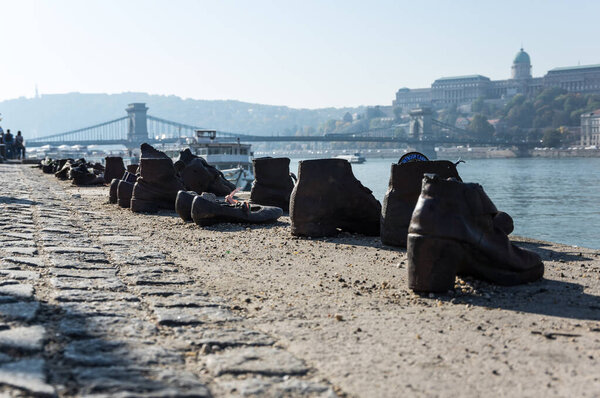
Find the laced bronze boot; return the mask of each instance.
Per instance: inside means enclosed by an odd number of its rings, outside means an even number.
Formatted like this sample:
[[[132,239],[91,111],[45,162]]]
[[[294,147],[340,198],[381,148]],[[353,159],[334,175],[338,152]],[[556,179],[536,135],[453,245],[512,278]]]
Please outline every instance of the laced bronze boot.
[[[178,159],[175,163],[175,168],[183,183],[185,189],[199,193],[206,192],[212,193],[218,196],[225,196],[232,192],[236,188],[235,184],[228,181],[221,172],[213,166],[207,163],[206,160],[191,153],[189,149],[181,151]]]
[[[424,292],[444,292],[454,288],[456,274],[470,276],[500,285],[513,285],[531,282],[543,277],[544,266],[539,255],[531,251],[520,248],[511,243],[505,231],[494,224],[494,219],[499,212],[479,184],[465,183],[452,179],[443,179],[435,175],[425,174],[421,192],[410,223],[407,249],[409,286],[412,290]]]
[[[381,211],[381,205],[372,194],[372,191],[362,185],[353,175],[350,163],[343,159],[319,159],[301,161],[299,165],[298,181],[292,192],[290,204],[291,234],[296,235],[315,237],[334,236],[339,230],[373,236],[379,235],[379,227]]]
[[[191,216],[194,222],[200,226],[207,226],[219,223],[267,223],[276,221],[283,213],[281,208],[270,206],[255,205],[244,202],[240,202],[236,204],[230,204],[223,201],[218,201],[214,195],[203,193],[205,194],[195,196],[192,203]]]

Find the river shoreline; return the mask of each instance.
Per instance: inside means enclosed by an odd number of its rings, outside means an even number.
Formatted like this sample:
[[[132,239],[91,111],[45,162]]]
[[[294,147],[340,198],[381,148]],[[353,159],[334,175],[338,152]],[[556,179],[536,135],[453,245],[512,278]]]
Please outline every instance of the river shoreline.
[[[482,147],[472,146],[460,146],[458,147],[441,147],[436,149],[436,154],[438,159],[442,159],[455,160],[459,158],[464,159],[505,159],[521,157],[524,158],[531,157],[554,158],[591,158],[600,157],[600,149],[592,149],[574,148],[570,149],[538,148],[531,150],[525,155],[523,153],[511,148]],[[356,149],[340,150],[318,150],[296,151],[274,150],[269,151],[263,150],[254,152],[255,157],[270,156],[284,156],[292,158],[299,158],[306,159],[332,157],[346,154],[359,153],[367,159],[396,159],[413,149],[374,149],[360,150]]]
[[[522,286],[500,287],[475,280],[457,278],[455,288],[446,294],[417,295],[407,289],[406,250],[381,245],[379,238],[345,233],[326,239],[300,239],[290,235],[288,216],[271,225],[222,224],[204,229],[183,221],[171,210],[152,215],[135,213],[107,203],[108,187],[76,187],[28,166],[0,165],[3,212],[19,207],[19,218],[32,212],[33,220],[9,221],[0,232],[1,241],[35,238],[39,252],[31,251],[3,264],[2,274],[39,275],[27,283],[35,288],[34,300],[41,302],[44,310],[32,321],[54,331],[59,319],[49,309],[72,310],[102,311],[137,327],[135,336],[129,326],[92,329],[104,341],[133,348],[98,353],[99,357],[121,362],[119,373],[64,359],[83,342],[90,341],[80,361],[95,354],[96,341],[49,333],[44,344],[45,373],[36,373],[50,390],[68,382],[71,393],[86,391],[82,380],[94,381],[96,392],[119,393],[126,387],[138,394],[155,379],[120,380],[118,375],[136,371],[143,362],[149,378],[158,371],[186,375],[184,384],[173,375],[174,391],[184,395],[191,384],[202,383],[212,396],[279,395],[310,397],[482,396],[487,395],[528,396],[579,396],[600,394],[600,328],[600,251],[514,237],[515,244],[538,252],[547,266],[543,280]],[[55,256],[77,251],[67,239],[84,239],[88,242],[78,251],[89,257],[86,261],[59,261]],[[141,343],[159,354],[156,358],[139,355]],[[91,301],[102,292],[105,302],[72,302],[87,295]],[[1,249],[4,257],[17,248],[4,244]],[[96,279],[114,270],[113,279]],[[7,365],[0,364],[1,375]]]

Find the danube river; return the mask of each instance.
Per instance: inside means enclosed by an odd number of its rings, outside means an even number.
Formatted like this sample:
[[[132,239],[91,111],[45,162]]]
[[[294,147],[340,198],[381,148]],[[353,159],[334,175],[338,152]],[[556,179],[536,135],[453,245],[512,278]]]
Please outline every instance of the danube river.
[[[537,158],[517,158],[515,159],[488,159],[470,160],[458,166],[459,173],[464,182],[476,182],[481,184],[498,209],[509,213],[514,219],[515,229],[513,234],[542,240],[564,243],[570,245],[600,249],[600,158],[563,158],[559,159]],[[376,198],[382,201],[388,186],[391,163],[398,159],[367,159],[366,163],[352,165],[355,176],[366,186],[372,190]],[[294,159],[289,168],[296,173],[298,160]]]

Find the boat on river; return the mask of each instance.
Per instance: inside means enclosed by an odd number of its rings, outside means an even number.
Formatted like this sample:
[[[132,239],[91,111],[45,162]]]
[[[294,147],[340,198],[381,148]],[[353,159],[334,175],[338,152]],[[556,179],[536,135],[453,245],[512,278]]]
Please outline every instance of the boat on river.
[[[364,163],[367,160],[359,153],[355,153],[353,154],[343,154],[335,156],[336,157],[334,158],[347,160],[349,163],[360,164]]]

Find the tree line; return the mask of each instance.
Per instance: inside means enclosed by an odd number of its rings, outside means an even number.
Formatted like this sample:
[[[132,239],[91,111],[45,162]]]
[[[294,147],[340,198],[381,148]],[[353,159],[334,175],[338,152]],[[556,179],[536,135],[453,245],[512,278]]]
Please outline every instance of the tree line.
[[[575,142],[577,138],[569,127],[579,127],[581,114],[595,110],[600,108],[600,95],[594,94],[570,93],[560,88],[547,88],[532,98],[519,94],[510,99],[503,107],[495,106],[494,103],[480,98],[473,102],[471,109],[473,116],[467,129],[479,135],[483,138],[496,138],[503,141],[541,141],[542,146],[555,147]],[[458,112],[451,108],[442,113],[447,119],[457,117]],[[488,121],[496,118],[496,127],[492,126]]]

